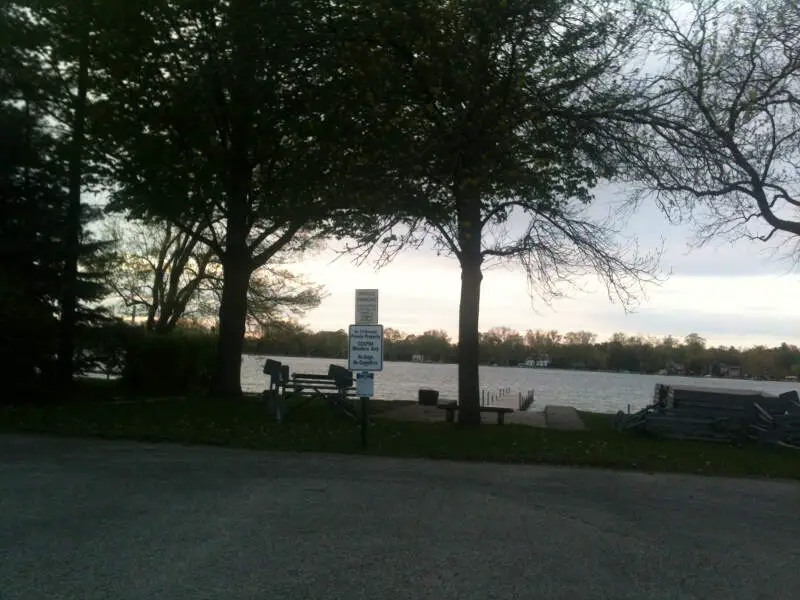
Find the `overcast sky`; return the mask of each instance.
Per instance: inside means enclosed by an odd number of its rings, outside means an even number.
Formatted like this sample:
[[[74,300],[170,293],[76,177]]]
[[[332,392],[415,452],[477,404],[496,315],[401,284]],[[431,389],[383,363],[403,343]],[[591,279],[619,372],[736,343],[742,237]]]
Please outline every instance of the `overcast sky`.
[[[595,281],[585,281],[585,291],[572,291],[568,297],[547,303],[530,297],[524,272],[517,268],[496,268],[485,272],[482,290],[480,327],[507,326],[522,332],[528,329],[591,330],[604,339],[619,331],[631,334],[684,336],[696,331],[713,344],[744,346],[759,344],[800,343],[800,321],[797,317],[797,297],[800,292],[800,280],[788,261],[763,243],[747,241],[732,243],[724,240],[693,250],[693,229],[686,225],[674,226],[652,205],[645,205],[626,221],[626,235],[636,237],[642,249],[663,247],[662,270],[670,274],[662,285],[648,287],[647,294],[634,313],[626,314],[621,305],[610,302],[603,286]],[[407,251],[378,273],[369,265],[355,267],[347,257],[337,259],[329,250],[291,267],[317,283],[324,284],[329,295],[319,308],[309,313],[304,322],[313,329],[345,329],[353,321],[355,288],[378,288],[380,292],[380,318],[384,326],[418,334],[428,329],[443,329],[457,339],[460,274],[455,258],[438,257],[430,250]],[[600,191],[594,211],[599,215],[617,206],[620,196],[612,190]]]

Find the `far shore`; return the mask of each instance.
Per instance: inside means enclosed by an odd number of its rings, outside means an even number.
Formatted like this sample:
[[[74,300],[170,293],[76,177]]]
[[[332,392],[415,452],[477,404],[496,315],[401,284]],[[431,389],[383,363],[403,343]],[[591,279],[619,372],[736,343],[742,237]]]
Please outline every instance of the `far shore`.
[[[651,372],[644,372],[629,370],[617,370],[559,367],[546,367],[530,366],[522,364],[500,364],[481,362],[481,367],[524,369],[538,371],[560,371],[594,373],[603,373],[625,375],[642,375],[666,377],[677,377],[697,379],[713,379],[723,381],[752,381],[785,382],[790,383],[796,381],[792,379],[778,379],[763,377],[740,377],[690,374]],[[267,358],[282,359],[326,360],[343,362],[347,360],[346,356],[342,357],[286,355],[271,353],[265,354],[247,351],[244,355]],[[421,365],[432,365],[457,366],[458,362],[395,360],[385,360],[386,363]]]

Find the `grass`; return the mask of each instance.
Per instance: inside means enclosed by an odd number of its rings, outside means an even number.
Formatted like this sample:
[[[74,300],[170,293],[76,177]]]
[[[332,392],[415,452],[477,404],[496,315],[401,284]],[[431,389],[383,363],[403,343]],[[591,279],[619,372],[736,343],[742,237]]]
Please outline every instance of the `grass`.
[[[294,408],[285,423],[277,424],[269,415],[264,404],[255,398],[231,401],[214,401],[200,397],[190,398],[135,399],[111,394],[111,385],[106,390],[106,399],[113,395],[117,402],[102,402],[101,384],[94,384],[95,390],[87,399],[41,406],[26,405],[0,408],[0,432],[24,432],[72,436],[213,445],[261,450],[354,453],[399,457],[419,457],[473,461],[551,464],[714,475],[800,479],[800,453],[788,450],[656,439],[613,430],[611,415],[580,413],[588,427],[586,431],[557,431],[515,425],[462,428],[452,424],[407,423],[373,418],[370,423],[368,449],[361,451],[358,425],[333,413],[323,402],[312,402]],[[371,400],[368,410],[373,417],[397,404]]]

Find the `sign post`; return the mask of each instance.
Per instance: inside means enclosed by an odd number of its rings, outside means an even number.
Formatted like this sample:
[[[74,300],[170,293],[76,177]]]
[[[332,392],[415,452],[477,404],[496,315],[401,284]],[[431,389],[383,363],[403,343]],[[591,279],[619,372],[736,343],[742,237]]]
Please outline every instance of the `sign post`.
[[[367,413],[368,398],[374,395],[374,373],[370,371],[361,371],[357,373],[356,388],[361,401],[361,440],[362,448],[366,448],[367,444],[367,428],[368,424]]]
[[[356,391],[360,398],[361,420],[361,435],[362,449],[367,447],[367,420],[368,400],[374,393],[374,372],[383,370],[383,326],[379,324],[378,311],[378,289],[356,289],[355,294],[355,324],[349,326],[348,345],[348,369],[356,373]]]
[[[378,301],[379,291],[376,289],[357,289],[355,292],[355,318],[354,323],[358,325],[376,325],[379,323],[378,312]]]

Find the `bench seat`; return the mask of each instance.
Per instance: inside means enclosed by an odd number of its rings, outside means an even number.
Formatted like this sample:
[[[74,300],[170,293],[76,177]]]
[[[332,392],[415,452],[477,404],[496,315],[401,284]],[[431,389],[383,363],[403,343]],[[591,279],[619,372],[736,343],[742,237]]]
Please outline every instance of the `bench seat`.
[[[340,387],[334,378],[328,375],[308,374],[294,374],[291,379],[284,383],[282,387],[286,396],[295,396],[310,397],[335,395],[343,398],[347,397],[356,398],[356,391],[354,386]]]
[[[505,415],[511,413],[515,412],[514,409],[506,407],[486,406],[481,406],[479,409],[481,413],[493,413],[497,415],[497,424],[502,426],[505,422]],[[459,407],[457,402],[449,402],[436,405],[438,408],[446,411],[446,421],[451,423],[455,421],[455,414]]]

